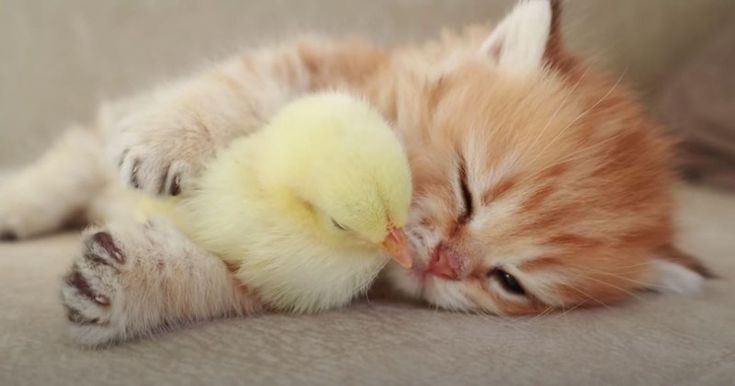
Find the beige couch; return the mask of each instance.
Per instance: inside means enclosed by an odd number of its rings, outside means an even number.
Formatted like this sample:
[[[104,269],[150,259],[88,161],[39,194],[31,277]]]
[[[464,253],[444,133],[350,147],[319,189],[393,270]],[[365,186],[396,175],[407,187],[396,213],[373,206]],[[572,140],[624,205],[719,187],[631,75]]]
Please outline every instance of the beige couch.
[[[341,311],[312,316],[266,315],[245,319],[219,320],[100,351],[83,350],[73,345],[63,335],[64,320],[57,294],[59,279],[78,249],[75,235],[67,234],[0,246],[0,385],[113,384],[515,384],[726,385],[735,382],[735,241],[735,197],[688,186],[680,188],[682,245],[705,260],[722,278],[708,282],[700,295],[681,297],[644,293],[620,307],[592,309],[536,318],[513,319],[442,312],[413,305],[375,299]],[[0,1],[0,168],[25,162],[40,152],[64,124],[89,117],[98,98],[124,94],[202,63],[203,58],[220,56],[238,46],[308,30],[371,35],[386,42],[420,40],[442,25],[457,26],[469,22],[497,19],[511,2],[482,0],[270,1],[173,2],[68,0],[62,2]],[[735,2],[724,0],[570,0],[566,31],[575,50],[590,54],[615,73],[627,68],[626,77],[653,99],[665,78],[735,12]]]

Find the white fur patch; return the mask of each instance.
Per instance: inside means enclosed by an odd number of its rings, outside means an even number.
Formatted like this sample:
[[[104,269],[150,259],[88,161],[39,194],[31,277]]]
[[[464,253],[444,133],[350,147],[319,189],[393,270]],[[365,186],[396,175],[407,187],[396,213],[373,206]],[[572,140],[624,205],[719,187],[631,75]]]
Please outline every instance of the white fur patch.
[[[552,13],[550,3],[545,0],[526,0],[518,3],[511,13],[502,20],[482,45],[482,53],[489,56],[502,70],[517,72],[529,72],[541,67],[544,54],[549,37]]]
[[[655,281],[655,289],[667,292],[671,292],[681,294],[689,294],[698,292],[702,285],[704,278],[697,273],[678,264],[661,259],[654,259]]]
[[[521,156],[517,152],[513,151],[506,156],[495,166],[491,170],[486,176],[482,176],[485,181],[477,181],[483,186],[485,190],[495,187],[514,174],[517,164]]]
[[[457,311],[466,311],[475,308],[474,303],[466,295],[464,291],[466,284],[460,281],[452,281],[433,278],[429,278],[426,283],[424,294],[426,300],[435,305],[448,310]]]

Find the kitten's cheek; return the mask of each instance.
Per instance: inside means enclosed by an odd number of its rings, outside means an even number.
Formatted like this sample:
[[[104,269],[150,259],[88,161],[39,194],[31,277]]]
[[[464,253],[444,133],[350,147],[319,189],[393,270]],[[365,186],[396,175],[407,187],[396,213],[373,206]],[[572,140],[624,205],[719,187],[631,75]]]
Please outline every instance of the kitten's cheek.
[[[424,300],[430,304],[443,308],[447,309],[451,309],[451,305],[446,301],[445,297],[446,291],[442,282],[442,279],[440,278],[429,276],[424,283],[424,289],[422,293],[423,300]]]
[[[414,274],[412,270],[407,270],[391,262],[386,268],[386,276],[393,287],[406,296],[413,298],[421,298],[423,289],[423,284],[419,278]]]
[[[451,281],[436,277],[433,277],[426,280],[423,295],[425,300],[429,303],[444,309],[463,312],[477,310],[477,305],[466,293],[466,283],[459,281]]]

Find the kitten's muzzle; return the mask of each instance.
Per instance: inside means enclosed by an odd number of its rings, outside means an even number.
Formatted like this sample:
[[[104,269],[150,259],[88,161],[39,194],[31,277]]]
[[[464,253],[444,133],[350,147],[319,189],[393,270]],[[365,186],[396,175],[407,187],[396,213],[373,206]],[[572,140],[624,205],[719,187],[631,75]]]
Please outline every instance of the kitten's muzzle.
[[[461,266],[458,254],[451,248],[446,246],[444,243],[440,243],[435,249],[427,269],[427,272],[450,280],[459,280],[461,272]]]

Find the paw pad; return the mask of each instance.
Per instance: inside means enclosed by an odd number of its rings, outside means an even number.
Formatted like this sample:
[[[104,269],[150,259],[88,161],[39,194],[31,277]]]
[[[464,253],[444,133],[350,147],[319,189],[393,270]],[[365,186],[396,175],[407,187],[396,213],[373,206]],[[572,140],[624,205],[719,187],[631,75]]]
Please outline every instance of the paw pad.
[[[99,318],[86,318],[82,313],[75,309],[67,307],[66,310],[66,315],[68,320],[73,323],[80,325],[88,325],[99,324]]]
[[[97,302],[96,298],[100,295],[95,294],[91,288],[89,284],[82,274],[79,271],[75,270],[69,274],[66,279],[66,283],[71,286],[75,288],[80,294],[89,299],[91,299]]]
[[[120,249],[116,246],[112,237],[109,233],[105,232],[97,232],[92,237],[93,241],[102,247],[109,255],[111,257],[119,263],[122,264],[125,262],[126,258]]]

